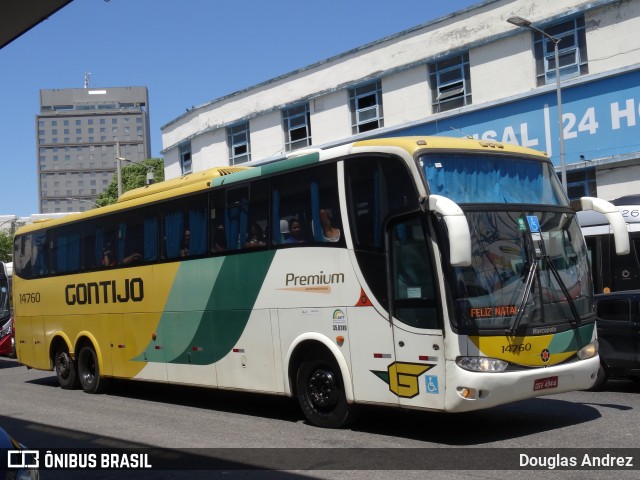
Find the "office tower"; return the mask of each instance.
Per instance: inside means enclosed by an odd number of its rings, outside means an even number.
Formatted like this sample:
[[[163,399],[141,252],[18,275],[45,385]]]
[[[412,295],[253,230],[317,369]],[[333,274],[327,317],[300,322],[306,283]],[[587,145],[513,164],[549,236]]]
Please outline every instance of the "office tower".
[[[151,157],[150,144],[149,109],[147,87],[88,88],[88,75],[85,79],[85,88],[69,89],[49,89],[40,91],[40,112],[36,117],[39,206],[40,213],[80,211],[91,209],[99,195],[110,183],[116,172],[117,156],[132,162],[138,162]]]

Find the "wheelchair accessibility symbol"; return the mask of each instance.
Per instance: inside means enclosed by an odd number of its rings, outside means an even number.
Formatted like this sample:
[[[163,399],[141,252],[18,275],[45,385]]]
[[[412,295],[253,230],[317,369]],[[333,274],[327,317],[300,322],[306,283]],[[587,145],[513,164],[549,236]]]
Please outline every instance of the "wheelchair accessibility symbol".
[[[426,389],[427,393],[432,394],[437,394],[439,393],[438,382],[438,377],[436,376],[425,376]]]

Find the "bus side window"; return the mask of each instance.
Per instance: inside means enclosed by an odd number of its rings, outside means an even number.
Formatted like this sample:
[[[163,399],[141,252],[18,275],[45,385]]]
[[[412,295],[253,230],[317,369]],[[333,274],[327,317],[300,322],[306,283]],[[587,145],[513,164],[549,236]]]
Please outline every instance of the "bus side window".
[[[14,261],[14,268],[19,276],[26,279],[33,278],[35,274],[34,272],[33,263],[36,258],[37,250],[33,247],[35,238],[37,234],[26,234],[18,237],[14,240],[14,253],[13,257]]]
[[[326,244],[336,244],[343,241],[339,215],[336,172],[336,164],[330,164],[320,168],[290,173],[273,182],[272,199],[272,240],[275,245],[293,245],[313,243]]]
[[[356,258],[366,280],[373,293],[382,304],[388,304],[387,273],[387,263],[385,257],[383,227],[389,214],[419,210],[418,196],[409,172],[402,161],[387,156],[371,157],[367,156],[358,158],[346,159],[344,163],[350,231],[352,236]]]
[[[241,247],[245,249],[260,249],[268,246],[268,183],[265,181],[258,181],[250,184],[248,209],[247,213],[248,217],[248,224],[247,231],[244,238],[241,238]]]
[[[227,246],[224,217],[225,207],[225,190],[214,190],[210,196],[210,201],[211,209],[209,215],[209,224],[211,243],[210,250],[214,255],[221,254],[227,250]]]
[[[160,208],[163,213],[161,222],[163,247],[163,259],[173,259],[193,257],[204,255],[207,251],[207,204],[205,195],[199,195],[187,200],[183,199],[177,200]]]
[[[47,233],[44,231],[33,233],[31,247],[31,258],[32,272],[34,277],[39,277],[49,274],[48,267]]]
[[[118,265],[128,265],[146,262],[151,262],[157,260],[157,222],[156,209],[152,207],[137,210],[118,216]]]
[[[69,225],[50,230],[48,237],[50,249],[50,273],[74,273],[80,271],[80,255],[81,233],[79,227],[73,225]]]
[[[227,249],[232,251],[241,249],[246,240],[248,232],[249,198],[249,186],[243,186],[238,188],[231,188],[226,191],[225,217],[224,218]]]

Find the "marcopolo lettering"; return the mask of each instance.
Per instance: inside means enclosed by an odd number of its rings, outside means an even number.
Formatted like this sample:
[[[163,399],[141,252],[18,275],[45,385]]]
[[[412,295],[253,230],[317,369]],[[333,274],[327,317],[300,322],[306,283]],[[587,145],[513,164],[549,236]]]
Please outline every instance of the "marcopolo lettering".
[[[123,283],[116,280],[109,280],[98,282],[94,282],[74,284],[68,284],[65,288],[65,300],[68,305],[104,304],[109,303],[141,302],[144,299],[144,292],[143,281],[140,277],[139,278],[125,279]]]

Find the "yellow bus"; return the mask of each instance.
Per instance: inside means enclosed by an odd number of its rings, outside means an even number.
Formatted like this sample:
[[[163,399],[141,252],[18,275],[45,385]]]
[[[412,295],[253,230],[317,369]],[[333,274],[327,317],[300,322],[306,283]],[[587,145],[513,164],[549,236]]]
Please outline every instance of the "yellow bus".
[[[438,137],[409,137],[367,140],[322,150],[303,150],[280,160],[249,167],[217,168],[126,192],[115,205],[22,227],[14,238],[14,301],[18,361],[32,368],[55,371],[62,389],[80,387],[90,394],[102,391],[112,377],[296,396],[309,423],[334,429],[348,424],[358,403],[452,412],[475,410],[537,396],[591,387],[599,367],[591,282],[583,235],[548,157],[537,151],[494,142]],[[617,209],[606,202],[585,197],[581,206],[607,213],[620,233],[619,248],[624,251],[624,224]]]

